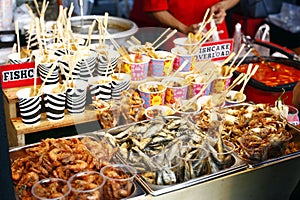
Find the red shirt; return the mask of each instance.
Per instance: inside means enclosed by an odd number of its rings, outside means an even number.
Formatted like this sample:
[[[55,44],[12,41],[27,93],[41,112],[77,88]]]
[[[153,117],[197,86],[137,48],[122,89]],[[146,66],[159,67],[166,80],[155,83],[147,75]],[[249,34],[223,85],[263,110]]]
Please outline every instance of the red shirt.
[[[202,21],[205,14],[206,10],[219,1],[220,0],[205,0],[201,1],[197,0],[135,0],[133,8],[131,14],[137,16],[134,18],[144,22],[136,23],[140,26],[152,26],[155,24],[151,18],[143,13],[142,6],[144,7],[144,11],[147,12],[160,11],[167,10],[176,18],[183,23],[188,26],[198,23]],[[219,35],[221,39],[230,37],[228,35],[225,19],[223,23],[217,26],[218,31],[222,30],[225,32]],[[131,18],[133,21],[135,20]]]

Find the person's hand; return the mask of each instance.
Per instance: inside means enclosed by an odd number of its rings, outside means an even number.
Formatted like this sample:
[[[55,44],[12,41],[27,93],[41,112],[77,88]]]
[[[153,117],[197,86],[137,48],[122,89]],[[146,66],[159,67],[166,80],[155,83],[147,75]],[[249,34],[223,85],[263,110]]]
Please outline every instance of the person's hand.
[[[300,109],[300,82],[298,82],[295,86],[293,90],[293,94],[292,103],[296,108],[297,106],[297,109]]]
[[[215,4],[210,8],[210,12],[213,13],[214,13],[214,19],[216,24],[221,24],[225,18],[226,16],[226,10],[222,2],[218,2],[220,3]]]
[[[189,26],[185,26],[179,31],[187,35],[189,33],[195,33],[193,34],[197,33],[197,32],[199,28],[198,24],[193,24]]]

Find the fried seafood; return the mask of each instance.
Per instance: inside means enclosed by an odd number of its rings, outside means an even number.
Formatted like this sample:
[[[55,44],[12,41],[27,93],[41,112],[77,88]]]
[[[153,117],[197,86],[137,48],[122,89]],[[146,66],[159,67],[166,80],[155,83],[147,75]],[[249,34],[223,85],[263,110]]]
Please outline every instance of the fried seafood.
[[[121,95],[120,111],[122,115],[126,122],[130,123],[131,122],[136,122],[141,121],[146,119],[145,114],[145,110],[143,106],[143,101],[139,94],[139,92],[135,90],[131,89],[129,90],[124,90]]]
[[[244,158],[250,161],[262,161],[271,158],[277,157],[285,154],[285,152],[288,142],[292,137],[291,133],[287,131],[286,127],[287,121],[274,113],[272,107],[266,104],[257,104],[253,105],[248,105],[224,108],[224,115],[222,135],[223,139],[232,142],[235,146],[235,151]],[[200,112],[200,113],[193,117],[194,122],[203,130],[206,131],[211,125],[211,111],[208,109]]]
[[[12,161],[11,166],[12,176],[18,197],[21,199],[26,199],[31,197],[31,188],[35,182],[47,178],[58,178],[67,180],[74,174],[82,171],[91,170],[99,171],[102,167],[108,163],[107,161],[99,161],[95,159],[85,145],[77,138],[73,138],[69,139],[43,139],[39,145],[25,149],[26,153],[27,154]]]
[[[107,166],[101,170],[101,172],[106,178],[106,182],[104,186],[103,187],[103,195],[104,199],[115,200],[125,198],[131,195],[132,192],[134,187],[133,179],[135,175],[134,173],[135,173],[133,169],[129,166],[117,165],[113,165],[111,166]]]

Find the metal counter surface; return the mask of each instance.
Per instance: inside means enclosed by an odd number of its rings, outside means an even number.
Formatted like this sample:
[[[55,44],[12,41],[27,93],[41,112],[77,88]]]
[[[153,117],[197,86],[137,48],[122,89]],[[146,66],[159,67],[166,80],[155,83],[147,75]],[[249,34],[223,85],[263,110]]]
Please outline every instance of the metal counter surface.
[[[275,164],[262,166],[257,168],[252,168],[230,175],[216,179],[197,185],[156,197],[152,197],[149,199],[157,200],[164,199],[173,200],[200,200],[198,199],[205,200],[288,200],[292,192],[300,179],[300,157]]]

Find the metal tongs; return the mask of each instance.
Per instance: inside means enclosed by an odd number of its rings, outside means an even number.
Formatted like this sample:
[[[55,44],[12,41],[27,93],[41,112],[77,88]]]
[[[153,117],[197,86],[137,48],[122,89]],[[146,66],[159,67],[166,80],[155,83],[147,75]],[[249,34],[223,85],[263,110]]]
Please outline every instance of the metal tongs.
[[[266,59],[261,56],[260,54],[255,48],[250,36],[245,36],[245,34],[242,38],[243,41],[245,45],[245,48],[249,50],[252,49],[252,53],[257,57],[259,58],[261,62],[266,64],[266,65],[272,69],[272,71],[276,71],[278,70],[271,65],[270,64],[267,60],[266,62]]]

